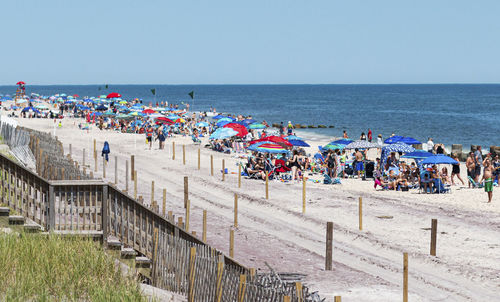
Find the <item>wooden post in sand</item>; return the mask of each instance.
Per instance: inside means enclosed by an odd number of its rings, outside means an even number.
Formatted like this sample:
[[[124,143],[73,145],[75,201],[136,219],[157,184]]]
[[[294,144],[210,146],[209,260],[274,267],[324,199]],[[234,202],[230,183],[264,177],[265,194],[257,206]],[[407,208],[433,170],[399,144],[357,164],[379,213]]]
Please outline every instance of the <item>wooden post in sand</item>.
[[[189,232],[190,222],[190,200],[188,199],[186,204],[185,215],[185,228],[186,232]]]
[[[177,223],[179,228],[184,229],[183,219],[181,215],[179,218],[178,216],[178,223]]]
[[[135,156],[133,155],[131,155],[131,179],[133,182],[134,178],[135,164]]]
[[[114,184],[117,185],[118,183],[118,173],[117,171],[118,167],[118,163],[117,156],[114,157],[115,161],[115,173],[114,171],[115,179]]]
[[[430,255],[435,256],[436,256],[437,235],[437,219],[432,219],[431,222],[431,234],[430,251]]]
[[[325,270],[332,270],[332,262],[333,254],[332,256],[333,236],[333,222],[327,222],[326,239],[326,249],[325,266]]]
[[[238,188],[241,188],[241,165],[238,165]]]
[[[335,296],[334,298],[334,302],[341,302],[341,296]]]
[[[359,230],[363,230],[363,226],[361,225],[363,225],[362,218],[363,214],[362,213],[362,197],[359,197]]]
[[[283,302],[291,302],[291,297],[289,296],[284,296],[283,298]]]
[[[166,189],[163,189],[163,196],[162,211],[162,216],[165,217],[166,205]]]
[[[213,155],[210,155],[211,172],[211,176],[214,176],[213,160]]]
[[[296,294],[297,298],[297,302],[304,302],[303,299],[303,286],[301,282],[295,282]]]
[[[187,164],[186,163],[185,149],[185,145],[183,144],[182,148],[183,156],[183,165]]]
[[[403,302],[408,302],[408,253],[403,253]]]
[[[97,171],[97,167],[98,169],[97,165],[98,167],[97,156],[97,151],[94,151],[94,157],[95,165],[95,169],[94,169],[96,173]]]
[[[134,178],[134,199],[137,199],[137,171],[135,171],[133,172]]]
[[[72,156],[72,144],[69,144],[69,154],[71,158]]]
[[[154,202],[154,181],[153,179],[151,186],[151,206],[153,206]]]
[[[126,190],[125,190],[128,194],[129,189],[128,178],[129,169],[128,160],[126,160],[126,171],[125,175],[127,176],[125,176],[126,180],[125,178]]]
[[[175,141],[173,141],[172,144],[172,160],[175,160]]]
[[[187,205],[187,201],[189,197],[188,182],[188,178],[186,175],[184,178],[184,207],[185,209]]]
[[[222,159],[222,181],[225,181],[225,159]]]
[[[238,226],[238,196],[235,192],[234,197],[234,227],[237,228]]]
[[[93,147],[94,150],[94,154],[95,153],[97,152],[96,145],[96,139],[94,139],[93,142],[94,143],[93,145],[94,149]]]
[[[106,161],[104,157],[103,157],[102,161],[103,165],[103,179],[107,178],[106,177]]]
[[[84,151],[86,151],[84,147],[83,152],[83,157],[82,164],[84,168],[85,166],[85,162],[86,152]]]
[[[304,176],[303,178],[302,195],[302,214],[305,214],[306,212],[306,180]]]
[[[207,210],[203,210],[203,222],[202,239],[205,243],[206,242],[207,236]]]
[[[229,256],[232,258],[234,258],[234,230],[232,227],[230,230],[230,239]]]
[[[201,151],[199,147],[198,152],[198,170],[200,170],[201,166],[201,155],[200,153]]]
[[[265,182],[265,198],[268,199],[269,199],[269,191],[268,187],[269,179],[267,172],[264,173],[266,173]]]

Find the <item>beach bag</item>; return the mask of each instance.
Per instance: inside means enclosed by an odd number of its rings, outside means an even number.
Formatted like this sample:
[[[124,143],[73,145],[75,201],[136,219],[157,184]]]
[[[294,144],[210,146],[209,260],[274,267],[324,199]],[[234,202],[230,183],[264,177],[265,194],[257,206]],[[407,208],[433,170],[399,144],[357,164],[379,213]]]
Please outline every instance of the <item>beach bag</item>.
[[[324,178],[323,183],[326,184],[332,184],[332,179],[326,174],[324,174]]]

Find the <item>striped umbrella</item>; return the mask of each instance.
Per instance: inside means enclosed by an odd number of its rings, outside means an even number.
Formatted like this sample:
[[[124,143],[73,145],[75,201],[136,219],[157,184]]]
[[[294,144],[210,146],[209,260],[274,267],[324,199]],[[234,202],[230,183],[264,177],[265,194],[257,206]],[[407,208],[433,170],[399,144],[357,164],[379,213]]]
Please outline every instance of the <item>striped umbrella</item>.
[[[248,150],[263,153],[275,153],[273,154],[282,153],[288,153],[289,151],[280,145],[273,143],[265,143],[261,144],[257,143],[258,144],[254,144],[249,147],[248,146]]]
[[[404,143],[396,142],[398,143],[391,144],[382,148],[384,152],[401,152],[406,153],[416,151],[414,150],[416,149],[411,146]]]
[[[379,146],[378,144],[369,142],[365,140],[359,140],[354,142],[353,142],[345,146],[346,149],[365,149],[374,148],[378,148]]]

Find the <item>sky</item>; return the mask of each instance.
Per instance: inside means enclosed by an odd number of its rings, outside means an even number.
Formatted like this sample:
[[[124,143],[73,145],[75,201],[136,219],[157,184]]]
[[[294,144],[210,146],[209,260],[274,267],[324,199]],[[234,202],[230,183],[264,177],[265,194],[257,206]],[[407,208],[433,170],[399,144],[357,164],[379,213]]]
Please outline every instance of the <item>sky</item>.
[[[121,0],[21,0],[0,2],[1,19],[0,34],[0,85],[12,85],[21,80],[31,84],[295,84],[464,83],[500,83],[500,1],[432,0],[407,1],[333,0],[298,1],[292,0],[213,1]]]

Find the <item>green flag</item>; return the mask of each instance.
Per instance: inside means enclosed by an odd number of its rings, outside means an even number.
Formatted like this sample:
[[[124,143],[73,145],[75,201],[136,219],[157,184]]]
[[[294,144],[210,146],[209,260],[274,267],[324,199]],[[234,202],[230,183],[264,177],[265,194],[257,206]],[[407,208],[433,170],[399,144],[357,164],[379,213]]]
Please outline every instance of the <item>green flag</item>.
[[[150,89],[153,95],[155,96],[156,94],[156,89],[154,88],[152,89]]]
[[[98,88],[99,92],[101,89],[100,85]]]
[[[106,83],[105,88],[108,89],[108,84],[107,85]]]
[[[191,98],[192,99],[194,99],[194,91],[192,91],[188,94]]]

